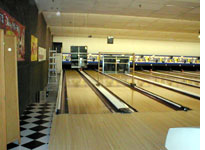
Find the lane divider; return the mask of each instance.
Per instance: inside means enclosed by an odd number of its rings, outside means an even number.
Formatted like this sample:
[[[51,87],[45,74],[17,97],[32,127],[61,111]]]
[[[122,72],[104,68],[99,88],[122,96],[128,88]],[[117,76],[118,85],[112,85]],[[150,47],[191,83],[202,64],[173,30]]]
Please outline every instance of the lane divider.
[[[200,82],[200,80],[188,78],[177,76],[164,73],[160,73],[158,72],[152,71],[152,73],[157,74],[168,76],[181,79],[193,81],[198,82]],[[145,70],[144,70],[146,72],[150,72]]]
[[[136,86],[131,86],[128,82],[124,81],[110,75],[102,73],[103,72],[99,72],[102,74],[109,77],[110,78],[111,78],[129,87],[130,88],[131,88],[145,95],[146,96],[151,97],[151,98],[156,100],[161,103],[167,105],[169,107],[173,108],[175,110],[182,110],[186,111],[191,110],[190,108],[183,106],[182,105],[177,103],[165,98],[151,92],[139,87],[135,85]]]
[[[116,107],[119,112],[126,113],[130,113],[135,112],[134,110],[129,107],[129,106],[124,103],[119,99],[111,93],[96,81],[84,72],[82,71],[79,72],[94,86],[94,87],[100,91],[103,96],[107,98],[110,102],[111,103]]]
[[[193,87],[198,88],[200,88],[200,86],[195,85],[186,83],[184,82],[177,81],[170,79],[162,77],[152,75],[140,72],[134,72],[136,73],[148,76],[155,78],[156,78],[169,81],[181,84]]]
[[[134,78],[139,79],[139,80],[147,82],[158,86],[172,90],[183,94],[197,99],[200,99],[200,95],[190,92],[177,88],[163,84],[153,81],[146,79],[140,77],[134,76]],[[127,76],[132,77],[132,75],[128,74],[126,74]]]

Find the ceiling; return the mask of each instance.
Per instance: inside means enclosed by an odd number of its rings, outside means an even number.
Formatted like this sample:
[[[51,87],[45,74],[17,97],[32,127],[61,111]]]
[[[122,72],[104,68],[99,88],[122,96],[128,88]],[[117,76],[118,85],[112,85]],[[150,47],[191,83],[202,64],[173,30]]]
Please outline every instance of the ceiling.
[[[39,9],[43,14],[47,23],[50,28],[53,35],[60,36],[79,36],[88,37],[90,34],[94,37],[106,37],[110,35],[114,36],[116,38],[127,38],[142,39],[165,40],[199,42],[200,40],[198,36],[200,28],[200,0],[36,0],[36,3]],[[57,16],[56,13],[59,9],[61,16]]]

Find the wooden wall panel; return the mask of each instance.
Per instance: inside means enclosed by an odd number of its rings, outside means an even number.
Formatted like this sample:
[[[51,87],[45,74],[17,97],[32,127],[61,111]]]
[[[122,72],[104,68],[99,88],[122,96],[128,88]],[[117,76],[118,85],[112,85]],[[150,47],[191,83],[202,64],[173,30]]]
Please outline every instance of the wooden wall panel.
[[[3,42],[4,34],[3,30],[0,30],[0,150],[6,150],[6,120],[5,115],[6,117],[5,112],[5,87],[4,70],[4,49]]]
[[[12,36],[6,36],[4,37],[5,47],[4,45],[5,51],[4,49],[5,55],[5,77],[6,101],[6,113],[7,133],[7,143],[14,142],[12,141],[19,140],[20,143],[20,133],[19,114],[18,94],[17,67],[17,62],[16,43],[16,37]],[[10,49],[11,51],[8,50]]]

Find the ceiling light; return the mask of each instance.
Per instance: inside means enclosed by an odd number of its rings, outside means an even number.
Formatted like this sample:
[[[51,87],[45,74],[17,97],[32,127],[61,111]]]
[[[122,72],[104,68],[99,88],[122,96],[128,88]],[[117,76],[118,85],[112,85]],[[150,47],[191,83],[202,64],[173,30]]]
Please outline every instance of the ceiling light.
[[[199,40],[200,39],[200,35],[198,35]]]
[[[57,16],[61,16],[61,12],[59,11],[57,11],[56,14]]]

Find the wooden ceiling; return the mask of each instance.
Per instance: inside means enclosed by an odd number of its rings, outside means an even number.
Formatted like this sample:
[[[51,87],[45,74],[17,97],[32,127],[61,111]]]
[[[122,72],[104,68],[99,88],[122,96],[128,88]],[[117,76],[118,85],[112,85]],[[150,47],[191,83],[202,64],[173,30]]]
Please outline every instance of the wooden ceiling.
[[[90,35],[94,37],[106,37],[110,35],[114,36],[116,38],[129,38],[142,39],[165,40],[199,42],[198,34],[200,29],[200,0],[35,0],[40,11],[42,11],[46,21],[53,35],[62,36],[81,36],[86,37]],[[57,16],[56,13],[59,9],[61,16]]]

